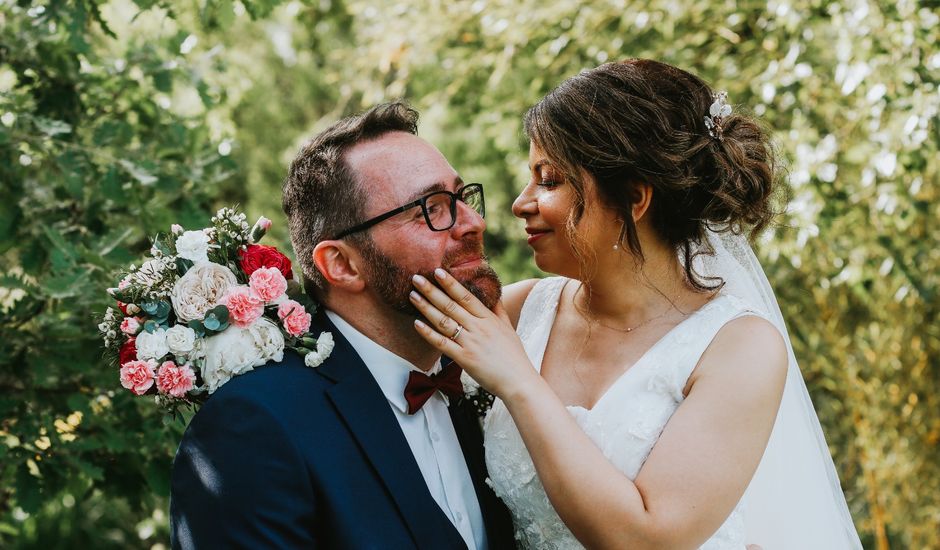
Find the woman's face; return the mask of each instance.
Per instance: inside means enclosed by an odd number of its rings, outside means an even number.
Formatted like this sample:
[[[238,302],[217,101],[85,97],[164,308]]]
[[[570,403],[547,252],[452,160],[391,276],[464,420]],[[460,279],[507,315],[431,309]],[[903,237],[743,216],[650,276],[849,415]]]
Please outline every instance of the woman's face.
[[[577,201],[576,191],[544,154],[536,144],[530,143],[529,161],[530,175],[528,183],[513,203],[512,210],[514,215],[525,220],[529,246],[533,248],[536,265],[544,271],[572,278],[581,278],[580,265],[566,230],[566,222],[571,214]],[[610,216],[605,209],[599,208],[590,178],[585,179],[585,202],[584,213],[577,225],[578,235],[589,248],[583,252],[590,252],[596,242],[608,242],[612,246],[619,232],[619,226],[614,226],[607,220]]]

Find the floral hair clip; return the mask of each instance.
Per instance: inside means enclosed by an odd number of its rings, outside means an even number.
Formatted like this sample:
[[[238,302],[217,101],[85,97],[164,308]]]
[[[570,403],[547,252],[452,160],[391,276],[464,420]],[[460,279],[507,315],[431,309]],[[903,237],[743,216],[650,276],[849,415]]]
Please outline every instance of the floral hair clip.
[[[715,94],[714,101],[710,106],[708,115],[704,117],[705,124],[711,137],[720,140],[722,139],[722,121],[732,113],[732,108],[727,102],[727,92],[722,91]]]

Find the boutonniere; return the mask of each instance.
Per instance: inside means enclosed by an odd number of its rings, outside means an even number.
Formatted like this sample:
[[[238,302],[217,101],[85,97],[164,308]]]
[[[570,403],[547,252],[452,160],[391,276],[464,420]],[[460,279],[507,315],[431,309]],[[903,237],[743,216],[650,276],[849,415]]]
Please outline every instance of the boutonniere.
[[[465,398],[473,408],[478,418],[482,421],[493,404],[495,400],[495,396],[486,390],[465,371],[461,372],[461,381]]]

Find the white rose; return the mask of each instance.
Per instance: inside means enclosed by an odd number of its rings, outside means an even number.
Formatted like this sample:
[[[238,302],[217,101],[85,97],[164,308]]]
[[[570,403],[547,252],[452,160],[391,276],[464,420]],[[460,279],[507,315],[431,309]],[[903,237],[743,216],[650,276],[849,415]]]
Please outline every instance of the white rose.
[[[262,317],[252,324],[249,328],[255,339],[255,344],[261,352],[261,358],[255,366],[259,366],[263,365],[269,361],[281,362],[283,358],[284,340],[283,335],[279,327],[267,318]]]
[[[209,236],[202,231],[186,231],[176,239],[177,256],[187,259],[197,264],[209,261],[207,256],[209,245]]]
[[[176,355],[188,355],[193,351],[196,338],[196,334],[194,330],[185,325],[177,324],[166,331],[166,342],[170,352]]]
[[[141,332],[136,338],[136,346],[138,359],[145,360],[159,360],[170,351],[167,343],[166,330],[157,327],[152,333],[145,331]]]
[[[210,394],[216,390],[233,376],[252,370],[256,364],[264,364],[262,357],[262,351],[256,344],[256,337],[252,332],[251,327],[243,328],[231,326],[223,332],[206,339],[206,357],[202,369],[202,376]]]
[[[230,289],[238,284],[236,277],[227,267],[215,263],[208,262],[195,265],[187,271],[185,275],[176,281],[171,292],[170,298],[177,318],[184,322],[192,320],[202,320],[208,311],[218,305],[220,300]]]

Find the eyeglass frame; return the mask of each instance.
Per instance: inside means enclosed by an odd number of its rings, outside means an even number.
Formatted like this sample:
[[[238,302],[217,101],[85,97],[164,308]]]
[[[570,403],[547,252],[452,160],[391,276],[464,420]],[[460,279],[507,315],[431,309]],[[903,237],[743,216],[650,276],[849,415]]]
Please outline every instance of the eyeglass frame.
[[[338,240],[351,234],[369,229],[375,225],[417,206],[421,207],[425,222],[428,228],[434,231],[447,231],[455,225],[457,218],[457,201],[467,204],[463,197],[468,189],[478,189],[480,197],[480,216],[485,218],[485,201],[482,183],[470,183],[463,186],[460,190],[453,192],[442,190],[429,193],[416,200],[376,216],[359,224],[339,232],[333,239]],[[445,228],[437,229],[433,227],[427,210],[426,203],[429,198],[439,194],[445,194],[451,197],[451,223]]]

